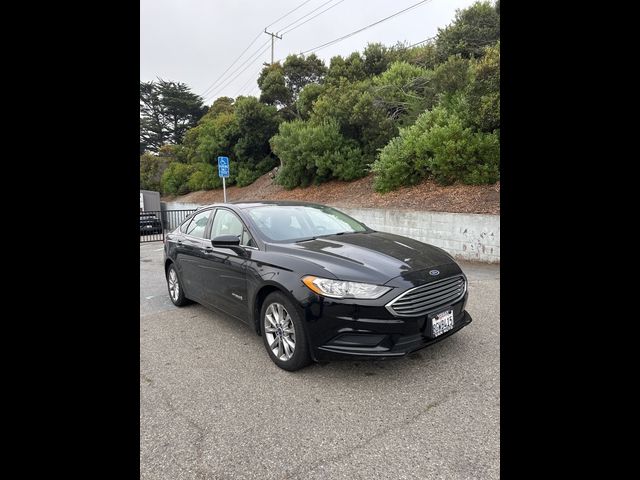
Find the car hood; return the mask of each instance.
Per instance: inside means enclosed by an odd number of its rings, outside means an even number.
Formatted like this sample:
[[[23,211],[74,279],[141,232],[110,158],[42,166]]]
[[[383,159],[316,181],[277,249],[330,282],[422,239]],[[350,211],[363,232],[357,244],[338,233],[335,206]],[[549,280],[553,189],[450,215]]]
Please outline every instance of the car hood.
[[[338,278],[344,280],[383,284],[400,275],[405,276],[413,272],[448,264],[456,264],[451,256],[440,248],[405,237],[382,232],[370,232],[368,233],[353,233],[327,236],[296,243],[280,244],[268,244],[268,250],[298,257],[317,264]]]

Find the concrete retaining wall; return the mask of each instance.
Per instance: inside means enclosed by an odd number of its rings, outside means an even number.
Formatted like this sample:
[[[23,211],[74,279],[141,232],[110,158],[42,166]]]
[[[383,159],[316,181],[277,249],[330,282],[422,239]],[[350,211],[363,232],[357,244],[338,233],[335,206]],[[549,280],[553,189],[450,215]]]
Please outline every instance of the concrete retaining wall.
[[[175,202],[166,202],[162,201],[162,210],[190,210],[197,209],[203,205],[195,203]]]
[[[441,247],[456,258],[491,263],[500,263],[500,215],[444,213],[436,212],[402,210],[339,208],[343,212],[364,223],[373,229],[405,236],[427,243]]]

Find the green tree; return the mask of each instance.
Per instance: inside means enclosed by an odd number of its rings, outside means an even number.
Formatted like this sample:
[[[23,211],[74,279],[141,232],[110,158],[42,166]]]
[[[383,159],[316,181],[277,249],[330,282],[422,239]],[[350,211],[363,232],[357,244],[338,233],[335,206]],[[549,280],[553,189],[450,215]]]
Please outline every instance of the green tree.
[[[306,57],[302,55],[289,55],[285,60],[282,66],[278,63],[267,66],[262,70],[258,79],[258,84],[261,90],[260,101],[272,105],[277,106],[283,119],[288,120],[300,117],[296,103],[301,92],[306,85],[321,83],[327,70],[323,61],[313,54]]]
[[[500,42],[493,46],[487,47],[485,55],[472,64],[473,80],[469,86],[467,95],[468,101],[468,119],[470,124],[482,131],[491,132],[500,128]]]
[[[224,112],[215,117],[209,119],[196,127],[197,131],[197,136],[195,150],[195,154],[192,158],[192,162],[203,162],[212,164],[217,163],[217,156],[229,156],[233,157],[233,151],[241,135],[240,129],[235,112]]]
[[[435,104],[436,100],[436,92],[433,80],[434,72],[416,65],[412,65],[404,61],[395,62],[384,72],[373,79],[373,91],[376,104],[385,110],[388,117],[402,125],[413,123],[418,115]]]
[[[239,137],[234,149],[239,162],[254,166],[263,159],[271,154],[269,143],[269,139],[277,133],[279,124],[281,120],[275,107],[263,104],[254,97],[244,97],[237,100],[236,105],[236,115],[239,132]]]
[[[286,59],[283,65],[283,70],[286,86],[291,93],[291,97],[293,101],[297,100],[300,93],[305,86],[311,83],[320,83],[323,79],[327,69],[322,60],[318,58],[314,53],[306,57],[303,55],[289,55]]]
[[[142,189],[156,191],[162,191],[161,186],[161,177],[169,162],[168,157],[160,156],[145,152],[140,157],[140,188]]]
[[[301,118],[305,120],[309,119],[315,102],[325,89],[324,85],[316,84],[309,84],[301,91],[296,104],[297,109]]]
[[[167,143],[180,144],[186,131],[196,125],[197,121],[206,113],[207,107],[203,105],[202,98],[192,93],[186,84],[159,79],[158,81],[140,82],[140,151],[148,150],[156,153],[160,147]]]
[[[410,48],[399,49],[398,57],[396,61],[405,61],[410,64],[419,66],[424,68],[431,69],[435,68],[438,62],[437,54],[435,45],[431,43],[428,43]]]
[[[358,144],[368,164],[374,161],[377,150],[385,145],[398,131],[392,119],[388,118],[385,109],[376,103],[371,84],[369,79],[360,82],[352,83],[342,79],[338,85],[327,85],[324,92],[318,97],[313,106],[313,110],[310,120],[313,124],[320,124],[334,119],[341,133],[345,138],[353,140]]]
[[[202,118],[200,121],[208,117],[216,117],[224,112],[229,114],[234,112],[234,107],[235,99],[228,97],[224,96],[222,97],[218,97],[213,103],[206,114]]]
[[[367,75],[364,68],[364,61],[361,55],[357,52],[352,52],[348,57],[344,58],[339,55],[331,58],[330,65],[325,78],[325,82],[332,84],[338,84],[342,78],[350,82],[356,82],[365,79]]]
[[[364,58],[364,70],[366,75],[370,77],[380,74],[386,70],[392,61],[392,56],[390,53],[389,49],[380,43],[369,43],[364,50],[363,54]]]
[[[260,101],[269,105],[274,105],[280,108],[290,106],[292,99],[292,93],[287,87],[285,81],[284,68],[277,62],[263,68],[257,81],[259,87],[261,91]]]
[[[449,57],[445,62],[438,65],[434,70],[432,81],[433,83],[433,90],[440,96],[452,94],[465,89],[469,83],[471,75],[470,68],[470,61],[457,55]]]
[[[454,22],[443,29],[438,29],[438,34],[436,42],[438,58],[442,62],[452,55],[460,55],[464,58],[477,58],[483,55],[484,47],[491,45],[500,39],[500,24],[499,3],[495,6],[488,2],[477,2],[464,10],[457,10]]]

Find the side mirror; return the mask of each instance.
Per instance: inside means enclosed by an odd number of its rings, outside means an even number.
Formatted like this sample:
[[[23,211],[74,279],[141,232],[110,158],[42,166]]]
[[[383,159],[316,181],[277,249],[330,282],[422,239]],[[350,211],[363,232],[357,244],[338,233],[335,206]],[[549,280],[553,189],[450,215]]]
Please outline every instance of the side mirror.
[[[240,243],[239,237],[234,235],[221,235],[211,240],[212,246],[220,248],[226,248],[239,247]]]

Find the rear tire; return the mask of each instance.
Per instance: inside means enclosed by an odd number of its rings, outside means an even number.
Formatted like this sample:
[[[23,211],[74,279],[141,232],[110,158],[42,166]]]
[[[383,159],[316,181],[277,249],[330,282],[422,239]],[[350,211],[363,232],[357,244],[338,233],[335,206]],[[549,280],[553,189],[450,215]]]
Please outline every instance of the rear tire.
[[[260,324],[263,341],[268,354],[272,361],[279,367],[288,371],[296,371],[308,365],[311,361],[305,326],[293,304],[285,295],[279,292],[273,292],[267,296],[262,306],[260,316]]]
[[[189,300],[184,296],[184,292],[181,281],[174,264],[172,263],[167,270],[167,281],[169,296],[173,304],[180,307],[185,305],[189,303]]]

